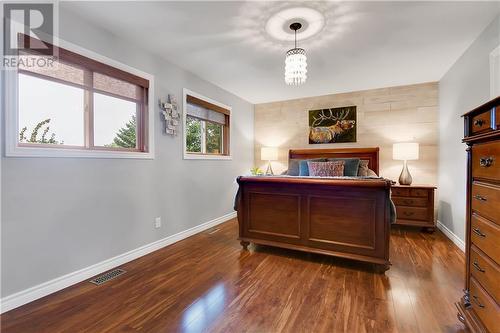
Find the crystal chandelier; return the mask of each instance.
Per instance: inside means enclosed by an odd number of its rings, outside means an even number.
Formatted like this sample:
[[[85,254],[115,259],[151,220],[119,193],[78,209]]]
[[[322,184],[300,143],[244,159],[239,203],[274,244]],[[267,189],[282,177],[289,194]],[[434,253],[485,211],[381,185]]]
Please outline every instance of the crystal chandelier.
[[[295,47],[287,51],[285,61],[285,81],[287,85],[294,85],[298,86],[306,82],[307,76],[307,59],[305,50],[301,48],[297,48],[297,31],[303,26],[299,23],[292,23],[290,26],[290,30],[294,30],[295,36]]]

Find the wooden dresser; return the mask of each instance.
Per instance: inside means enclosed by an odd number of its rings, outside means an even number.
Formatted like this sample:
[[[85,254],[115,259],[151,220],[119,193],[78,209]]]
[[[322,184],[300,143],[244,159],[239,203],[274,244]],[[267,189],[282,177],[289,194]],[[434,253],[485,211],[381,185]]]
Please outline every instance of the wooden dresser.
[[[434,208],[434,191],[437,187],[424,185],[413,185],[409,186],[405,185],[393,185],[391,189],[391,198],[396,207],[397,217],[395,224],[417,226],[427,228],[433,232],[435,227]]]
[[[461,300],[456,304],[458,309],[458,318],[467,325],[472,332],[500,332],[500,183],[500,96],[464,115],[465,125],[465,137],[463,141],[468,145],[467,152],[467,174],[466,271],[464,295]]]

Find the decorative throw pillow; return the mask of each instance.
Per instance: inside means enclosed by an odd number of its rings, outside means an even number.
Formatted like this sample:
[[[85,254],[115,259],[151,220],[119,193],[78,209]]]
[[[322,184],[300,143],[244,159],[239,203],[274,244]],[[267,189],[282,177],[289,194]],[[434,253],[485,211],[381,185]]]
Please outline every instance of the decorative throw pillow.
[[[309,172],[308,163],[309,161],[316,162],[326,162],[326,159],[324,158],[316,158],[318,159],[300,160],[299,165],[299,176],[309,176]]]
[[[369,169],[368,168],[367,176],[372,177],[379,177],[373,170]]]
[[[344,169],[345,161],[336,161],[318,162],[314,162],[308,161],[308,165],[309,171],[310,176],[327,177],[336,177],[344,175]]]
[[[368,169],[369,160],[360,160],[357,176],[368,176],[368,172],[369,168]]]
[[[360,162],[360,158],[330,158],[326,160],[329,161],[343,161],[345,162],[344,167],[344,175],[342,176],[349,176],[353,177],[358,175],[358,170]]]
[[[289,159],[288,164],[288,168],[287,175],[292,176],[299,176],[300,172],[299,171],[299,162],[302,160],[298,159]]]

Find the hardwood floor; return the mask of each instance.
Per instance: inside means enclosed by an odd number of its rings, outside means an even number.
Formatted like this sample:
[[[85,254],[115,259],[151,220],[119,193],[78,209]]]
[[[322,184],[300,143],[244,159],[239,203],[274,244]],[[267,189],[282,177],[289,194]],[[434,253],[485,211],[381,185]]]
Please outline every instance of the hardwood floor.
[[[391,258],[393,265],[384,275],[374,273],[370,264],[363,264],[334,258],[267,247],[250,246],[248,251],[243,251],[237,240],[237,223],[234,220],[121,266],[127,273],[100,286],[84,282],[1,315],[2,332],[113,332],[120,331],[165,332],[433,332],[463,332],[463,327],[457,319],[453,303],[461,296],[464,274],[464,254],[438,230],[434,234],[422,233],[418,229],[394,228],[391,235]]]

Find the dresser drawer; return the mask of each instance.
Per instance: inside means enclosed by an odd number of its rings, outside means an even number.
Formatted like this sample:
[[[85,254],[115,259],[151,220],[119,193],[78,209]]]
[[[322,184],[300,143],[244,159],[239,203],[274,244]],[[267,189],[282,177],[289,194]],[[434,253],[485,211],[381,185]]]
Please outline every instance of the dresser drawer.
[[[408,188],[402,188],[394,187],[390,189],[392,190],[391,191],[393,196],[397,196],[408,197],[410,194],[410,189]]]
[[[471,274],[484,288],[495,300],[496,302],[500,302],[500,284],[498,283],[500,280],[500,270],[499,266],[484,254],[479,251],[475,246],[472,245],[470,255],[470,270]]]
[[[470,300],[472,304],[472,308],[482,322],[490,332],[500,332],[498,327],[499,323],[498,318],[500,318],[500,308],[495,302],[479,284],[473,277],[470,280]]]
[[[427,208],[416,207],[396,206],[397,215],[397,219],[417,220],[422,221],[428,221],[429,219],[429,212]]]
[[[491,113],[490,111],[486,111],[482,113],[473,117],[472,119],[471,128],[471,133],[474,134],[482,132],[491,130],[492,129],[491,118]]]
[[[495,142],[474,145],[472,148],[472,174],[473,178],[482,178],[500,181],[500,140]]]
[[[500,263],[500,226],[497,225],[478,216],[473,214],[471,218],[471,239],[472,243],[485,253],[491,258],[498,263]]]
[[[427,207],[428,205],[428,199],[426,198],[406,197],[393,197],[391,198],[396,206],[402,206],[421,207]]]
[[[477,182],[473,182],[472,187],[472,193],[471,204],[472,210],[489,219],[496,223],[500,224],[500,187],[483,183]]]

